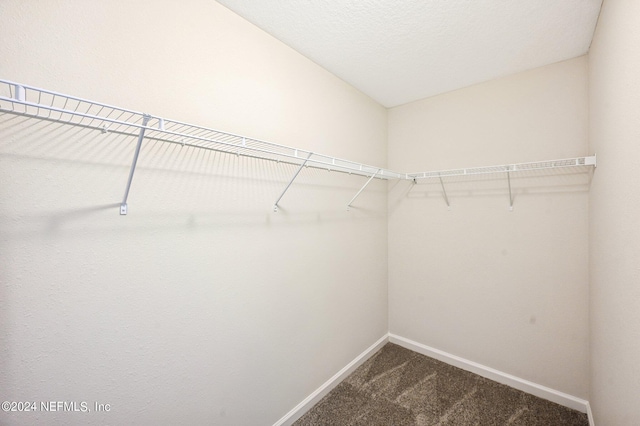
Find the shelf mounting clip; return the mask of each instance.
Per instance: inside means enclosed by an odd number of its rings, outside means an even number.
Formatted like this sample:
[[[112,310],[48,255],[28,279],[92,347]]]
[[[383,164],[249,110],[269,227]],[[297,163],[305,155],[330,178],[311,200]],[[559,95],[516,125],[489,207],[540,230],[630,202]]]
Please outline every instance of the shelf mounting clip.
[[[14,99],[19,102],[26,102],[26,91],[24,86],[17,84],[13,86],[15,87]]]

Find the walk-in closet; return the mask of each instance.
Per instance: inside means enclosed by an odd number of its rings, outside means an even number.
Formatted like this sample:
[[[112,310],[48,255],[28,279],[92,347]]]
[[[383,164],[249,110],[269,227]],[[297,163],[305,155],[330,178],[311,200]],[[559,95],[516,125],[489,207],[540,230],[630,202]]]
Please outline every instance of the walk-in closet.
[[[386,2],[197,0],[35,1],[0,1],[0,392],[2,425],[345,425],[571,425],[626,426],[639,424],[640,360],[640,189],[634,177],[640,155],[640,3],[628,0]]]

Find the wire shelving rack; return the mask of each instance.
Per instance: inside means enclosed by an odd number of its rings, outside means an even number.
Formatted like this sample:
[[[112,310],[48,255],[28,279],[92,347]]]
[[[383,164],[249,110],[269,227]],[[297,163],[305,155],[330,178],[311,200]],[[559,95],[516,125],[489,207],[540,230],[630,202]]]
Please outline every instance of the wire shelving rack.
[[[528,163],[413,173],[404,173],[296,148],[152,115],[10,81],[0,79],[0,112],[92,129],[105,133],[111,133],[129,136],[137,140],[129,177],[120,209],[120,214],[127,215],[127,201],[143,140],[147,139],[196,148],[284,163],[299,166],[295,173],[273,205],[274,212],[278,210],[278,204],[303,168],[309,167],[368,177],[367,181],[347,205],[347,210],[373,179],[391,180],[396,179],[416,181],[426,179],[439,179],[444,188],[443,178],[498,173],[506,173],[509,183],[511,206],[512,206],[510,175],[514,172],[596,165],[596,156]]]

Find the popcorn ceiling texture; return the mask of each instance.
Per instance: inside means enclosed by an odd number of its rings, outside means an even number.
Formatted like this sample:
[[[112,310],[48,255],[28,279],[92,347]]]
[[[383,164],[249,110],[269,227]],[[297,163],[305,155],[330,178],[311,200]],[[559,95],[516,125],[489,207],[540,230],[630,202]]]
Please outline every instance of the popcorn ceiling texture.
[[[265,0],[258,2],[238,0],[218,0],[224,5],[370,96],[386,107],[391,107],[514,73],[583,55],[588,51],[602,0],[485,0],[411,1],[395,2],[376,0],[351,1],[331,0],[304,2],[285,0]]]

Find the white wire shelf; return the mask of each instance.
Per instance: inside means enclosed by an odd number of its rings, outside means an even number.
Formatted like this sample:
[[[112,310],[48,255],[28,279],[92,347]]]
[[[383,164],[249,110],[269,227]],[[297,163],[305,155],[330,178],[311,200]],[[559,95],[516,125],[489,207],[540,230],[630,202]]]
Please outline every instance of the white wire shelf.
[[[127,214],[127,200],[142,142],[147,139],[236,155],[296,165],[298,169],[274,204],[274,212],[278,209],[278,204],[304,166],[367,177],[367,181],[347,205],[347,210],[373,179],[396,179],[417,181],[424,179],[439,179],[447,201],[443,178],[506,173],[509,183],[510,203],[512,208],[510,174],[516,172],[596,166],[596,156],[516,164],[411,173],[401,173],[378,167],[248,137],[151,115],[23,84],[0,79],[0,112],[92,129],[103,132],[130,136],[138,140],[123,200],[121,204],[120,213]]]
[[[558,172],[584,172],[596,167],[596,155],[592,156],[524,163],[456,169],[434,171],[406,174],[406,179],[412,179],[414,183],[426,180],[439,180],[445,202],[448,208],[451,207],[445,184],[445,181],[450,182],[462,179],[482,176],[483,177],[501,175],[506,177],[509,197],[509,210],[513,212],[513,206],[514,200],[511,182],[512,173],[515,176],[531,176],[533,172],[537,176]]]
[[[406,178],[415,180],[428,179],[436,179],[450,177],[470,176],[494,174],[499,173],[501,174],[508,173],[556,169],[579,168],[583,168],[591,166],[596,166],[596,156],[588,156],[586,157],[580,157],[564,159],[512,164],[456,169],[411,173],[406,174]]]
[[[141,129],[146,130],[143,138],[220,152],[298,165],[306,161],[305,166],[369,177],[375,174],[375,179],[398,179],[405,178],[404,174],[377,167],[287,146],[264,141],[231,133],[168,119],[30,86],[0,79],[0,111],[20,115],[108,132],[138,137]]]

